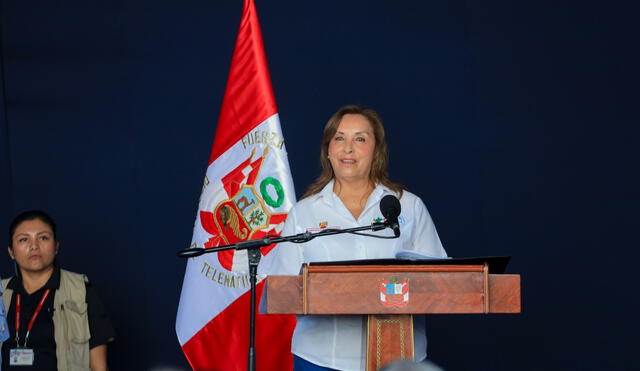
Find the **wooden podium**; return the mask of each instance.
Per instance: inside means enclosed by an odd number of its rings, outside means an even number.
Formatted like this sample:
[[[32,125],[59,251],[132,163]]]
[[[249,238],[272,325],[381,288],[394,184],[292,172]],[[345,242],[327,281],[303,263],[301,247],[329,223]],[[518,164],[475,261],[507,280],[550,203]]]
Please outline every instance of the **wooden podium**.
[[[462,314],[485,313],[520,313],[520,275],[492,274],[489,263],[478,264],[414,265],[373,265],[303,265],[301,276],[268,276],[266,292],[266,311],[270,314],[308,314],[312,315],[353,314],[368,315],[367,370],[376,370],[393,361],[414,358],[412,314],[458,313]]]

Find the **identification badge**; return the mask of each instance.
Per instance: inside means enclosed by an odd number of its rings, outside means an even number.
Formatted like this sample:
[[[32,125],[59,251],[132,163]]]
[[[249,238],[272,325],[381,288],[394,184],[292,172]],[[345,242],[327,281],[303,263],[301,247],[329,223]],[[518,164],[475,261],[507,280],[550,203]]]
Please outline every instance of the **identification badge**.
[[[34,359],[34,353],[33,349],[21,348],[17,349],[10,349],[10,365],[15,366],[29,366],[33,365]]]

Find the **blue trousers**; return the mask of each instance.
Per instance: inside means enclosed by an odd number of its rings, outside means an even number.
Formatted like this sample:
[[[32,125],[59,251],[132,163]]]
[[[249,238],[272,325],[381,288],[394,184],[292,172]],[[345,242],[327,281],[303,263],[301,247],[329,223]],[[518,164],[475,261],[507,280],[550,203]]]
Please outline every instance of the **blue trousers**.
[[[338,371],[336,370],[316,365],[305,360],[295,355],[293,355],[294,359],[294,371]]]

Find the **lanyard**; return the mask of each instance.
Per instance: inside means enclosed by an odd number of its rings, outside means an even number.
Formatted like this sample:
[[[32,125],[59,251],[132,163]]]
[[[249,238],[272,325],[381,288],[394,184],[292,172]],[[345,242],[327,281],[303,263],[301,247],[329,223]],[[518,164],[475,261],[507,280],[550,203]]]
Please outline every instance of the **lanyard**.
[[[28,324],[23,348],[27,348],[26,347],[30,332],[33,327],[34,323],[42,308],[47,298],[51,291],[51,289],[46,289]],[[19,333],[20,323],[21,301],[21,294],[16,294],[16,308],[15,331],[15,338],[17,347],[19,348]]]

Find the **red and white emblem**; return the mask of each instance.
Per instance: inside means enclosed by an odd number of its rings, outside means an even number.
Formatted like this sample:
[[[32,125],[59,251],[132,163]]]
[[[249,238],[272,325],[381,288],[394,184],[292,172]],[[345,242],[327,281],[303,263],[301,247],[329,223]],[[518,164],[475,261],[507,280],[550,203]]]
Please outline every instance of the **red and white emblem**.
[[[200,210],[200,219],[202,228],[211,235],[204,245],[206,247],[215,247],[247,240],[261,238],[269,234],[279,234],[274,228],[285,221],[287,213],[270,213],[266,205],[278,207],[283,203],[285,196],[279,181],[271,177],[264,178],[260,185],[260,193],[256,190],[255,184],[264,159],[269,152],[266,148],[262,156],[253,161],[254,150],[250,156],[222,178],[224,189],[228,198],[223,200],[217,204],[213,212]],[[219,262],[225,268],[232,271],[234,250],[227,250],[217,254]],[[275,188],[276,195],[275,199],[266,191],[268,187]],[[261,249],[264,256],[276,245],[271,245]]]
[[[386,307],[405,307],[409,302],[409,283],[408,279],[400,279],[392,277],[387,280],[380,280],[379,286],[380,290],[380,303]]]

